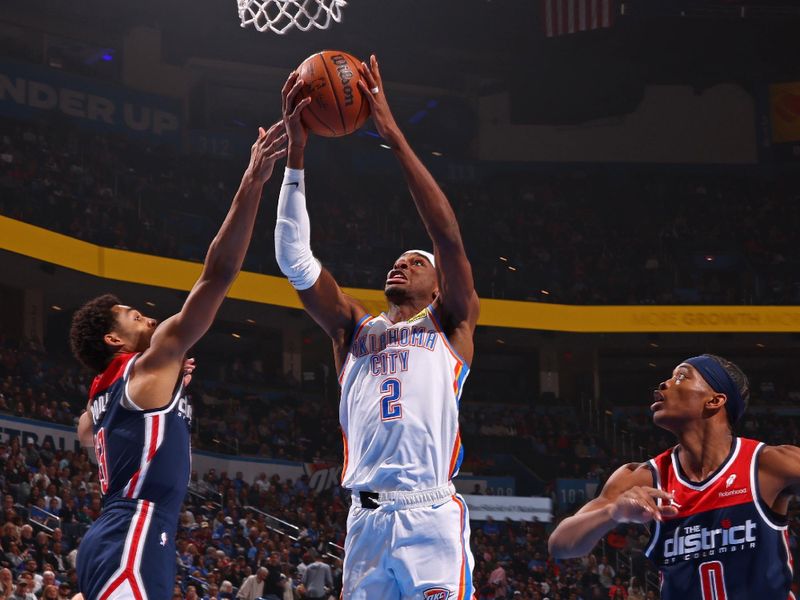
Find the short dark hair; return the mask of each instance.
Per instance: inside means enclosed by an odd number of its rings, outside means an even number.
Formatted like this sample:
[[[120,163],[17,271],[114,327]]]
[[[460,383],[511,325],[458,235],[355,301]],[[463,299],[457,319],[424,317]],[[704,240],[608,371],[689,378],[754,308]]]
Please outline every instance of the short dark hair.
[[[104,341],[104,336],[114,328],[116,317],[111,308],[122,303],[119,298],[111,294],[104,294],[89,301],[74,313],[70,332],[70,344],[73,355],[86,367],[96,373],[103,372],[114,352]]]
[[[705,354],[723,368],[735,384],[740,394],[744,404],[743,414],[746,410],[749,404],[750,394],[750,387],[748,378],[742,370],[733,362],[717,355],[709,354]],[[730,412],[726,410],[731,425],[735,425],[732,419]]]

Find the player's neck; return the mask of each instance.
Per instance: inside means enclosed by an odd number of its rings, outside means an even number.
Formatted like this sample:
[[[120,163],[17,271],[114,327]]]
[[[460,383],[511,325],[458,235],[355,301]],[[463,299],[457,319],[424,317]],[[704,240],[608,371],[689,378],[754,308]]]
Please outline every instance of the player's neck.
[[[703,422],[678,434],[680,449],[678,456],[683,472],[693,481],[701,482],[718,469],[729,456],[734,438],[726,424]]]
[[[385,314],[388,319],[393,323],[396,323],[406,321],[423,311],[428,305],[428,303],[423,301],[417,301],[409,299],[398,304],[390,302]]]

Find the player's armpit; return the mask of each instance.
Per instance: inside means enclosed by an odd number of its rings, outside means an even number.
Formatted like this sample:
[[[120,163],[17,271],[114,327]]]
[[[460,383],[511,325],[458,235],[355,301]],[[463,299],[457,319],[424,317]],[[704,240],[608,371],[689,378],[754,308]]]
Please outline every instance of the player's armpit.
[[[220,278],[211,280],[201,277],[190,293],[180,312],[159,324],[154,333],[149,347],[135,362],[131,372],[128,390],[132,401],[140,408],[146,410],[166,406],[172,398],[179,378],[183,373],[185,354],[206,332],[211,325],[232,281],[226,281]]]
[[[86,410],[80,415],[77,430],[77,434],[81,447],[86,448],[94,448],[94,443],[92,425],[91,414],[89,410]]]
[[[336,346],[346,347],[349,343],[355,325],[368,311],[355,299],[343,292],[333,276],[327,269],[323,268],[319,277],[312,287],[298,292],[300,298],[306,310],[309,314],[333,341]]]
[[[445,312],[453,321],[469,324],[473,330],[477,323],[480,309],[479,299],[474,287],[474,282],[471,266],[468,260],[459,235],[457,240],[442,243],[434,240],[434,246],[437,263],[438,279],[440,295],[440,301]]]

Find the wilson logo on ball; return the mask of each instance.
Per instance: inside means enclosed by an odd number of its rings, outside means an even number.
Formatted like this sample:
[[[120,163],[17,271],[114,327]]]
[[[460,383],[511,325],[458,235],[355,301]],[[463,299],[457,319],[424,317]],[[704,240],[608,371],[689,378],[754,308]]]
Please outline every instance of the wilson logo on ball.
[[[445,588],[429,588],[423,592],[423,600],[448,600],[451,595],[451,591]]]
[[[354,97],[352,87],[350,83],[353,77],[353,73],[347,61],[344,56],[338,54],[331,57],[332,62],[336,65],[338,75],[341,81],[345,100],[345,105],[348,106],[353,104]]]

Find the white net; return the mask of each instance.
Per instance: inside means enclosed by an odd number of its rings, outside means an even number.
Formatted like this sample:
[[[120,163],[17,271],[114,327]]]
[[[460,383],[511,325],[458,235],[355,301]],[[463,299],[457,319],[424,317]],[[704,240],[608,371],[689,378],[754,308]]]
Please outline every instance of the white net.
[[[242,28],[251,25],[259,31],[272,31],[278,34],[282,34],[294,28],[304,31],[314,28],[327,29],[332,21],[340,22],[342,17],[342,8],[347,4],[346,0],[237,0]]]

